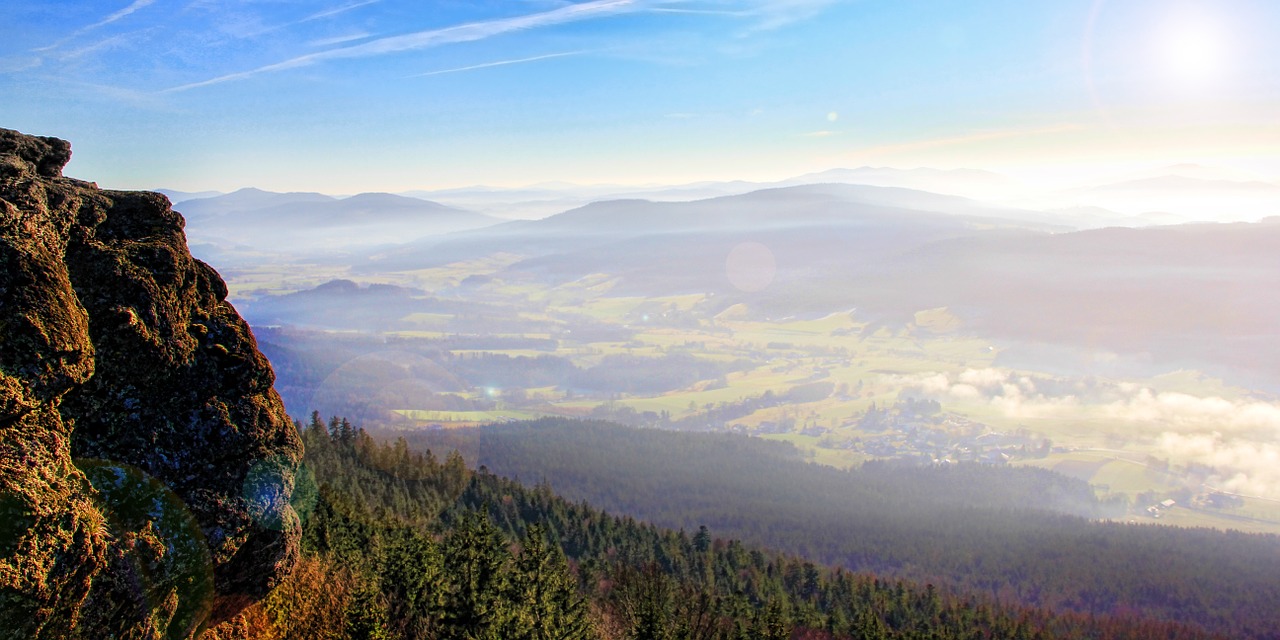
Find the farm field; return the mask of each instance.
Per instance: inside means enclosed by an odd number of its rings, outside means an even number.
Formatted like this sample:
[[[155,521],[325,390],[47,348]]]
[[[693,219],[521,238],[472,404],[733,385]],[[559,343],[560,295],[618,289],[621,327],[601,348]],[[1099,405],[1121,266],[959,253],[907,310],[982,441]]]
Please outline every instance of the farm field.
[[[503,270],[518,258],[505,255],[428,269],[381,274],[369,282],[411,287],[434,308],[407,312],[379,336],[389,344],[440,344],[451,355],[440,365],[465,379],[458,366],[471,360],[502,359],[496,370],[527,367],[547,357],[582,373],[572,381],[539,379],[538,383],[498,385],[474,376],[470,392],[456,394],[464,408],[430,408],[408,396],[388,407],[395,429],[450,428],[552,416],[603,418],[634,425],[687,430],[728,430],[790,442],[819,464],[850,468],[870,459],[895,459],[914,464],[988,463],[1043,467],[1089,481],[1100,495],[1128,501],[1135,518],[1170,524],[1280,532],[1280,503],[1228,486],[1235,468],[1214,468],[1179,457],[1173,443],[1188,426],[1163,404],[1207,404],[1220,414],[1236,405],[1258,411],[1270,406],[1270,398],[1195,370],[1159,371],[1143,375],[1035,371],[1008,365],[1006,355],[1021,345],[966,333],[964,323],[946,308],[920,309],[910,322],[893,324],[862,317],[857,310],[781,318],[764,317],[744,302],[724,308],[711,293],[648,297],[616,295],[616,279],[601,273],[550,287],[526,278],[504,279]],[[231,276],[233,292],[289,291],[342,273],[302,268],[283,274],[252,271]],[[694,363],[710,372],[700,376],[678,375]],[[1178,505],[1155,514],[1148,507],[1172,499]],[[650,371],[648,363],[672,362]]]
[[[501,410],[489,411],[444,411],[422,410],[397,410],[396,413],[415,421],[453,426],[470,426],[500,422],[535,419],[547,415],[542,413],[529,411]]]

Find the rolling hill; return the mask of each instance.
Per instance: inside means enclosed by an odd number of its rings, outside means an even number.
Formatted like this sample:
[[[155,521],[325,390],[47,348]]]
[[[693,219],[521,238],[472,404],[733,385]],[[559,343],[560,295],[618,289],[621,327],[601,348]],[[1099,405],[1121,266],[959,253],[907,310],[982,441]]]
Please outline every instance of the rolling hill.
[[[276,193],[252,189],[243,189],[229,194],[182,201],[174,205],[186,218],[188,231],[202,243],[293,253],[394,243],[409,238],[483,227],[500,221],[496,218],[423,200],[384,193],[366,193],[340,198],[314,193]]]

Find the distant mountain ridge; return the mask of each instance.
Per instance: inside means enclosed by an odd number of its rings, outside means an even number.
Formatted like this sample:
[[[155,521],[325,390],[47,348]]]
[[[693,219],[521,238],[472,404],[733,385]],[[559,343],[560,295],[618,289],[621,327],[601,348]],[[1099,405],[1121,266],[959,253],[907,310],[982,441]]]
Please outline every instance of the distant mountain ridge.
[[[1119,191],[1152,189],[1170,191],[1222,190],[1237,192],[1249,192],[1280,195],[1280,185],[1257,180],[1243,181],[1190,177],[1175,175],[1166,175],[1111,183],[1094,188],[1095,191]]]
[[[785,244],[804,252],[796,243],[811,236],[824,249],[831,239],[842,238],[849,251],[877,255],[909,237],[909,242],[968,234],[977,227],[1060,231],[1068,228],[1041,223],[1038,212],[990,207],[968,199],[901,188],[842,184],[812,184],[762,189],[746,193],[685,202],[658,202],[634,198],[595,202],[539,220],[516,221],[445,236],[426,238],[368,255],[379,269],[416,268],[506,251],[537,259],[542,256],[558,256],[580,265],[590,261],[602,269],[609,260],[651,263],[655,250],[679,260],[688,252],[709,256],[732,239],[735,244],[767,233],[793,239]]]
[[[641,185],[577,184],[558,182],[516,187],[480,186],[403,192],[402,195],[440,201],[464,208],[500,213],[503,217],[515,219],[537,219],[600,201],[636,199],[671,202],[690,201],[743,194],[766,189],[825,183],[838,183],[923,190],[942,194],[969,197],[989,196],[997,189],[1007,189],[1015,183],[1012,179],[992,172],[970,169],[941,170],[924,168],[900,169],[885,167],[861,167],[853,169],[838,168],[777,180],[752,181],[748,180],[707,181],[673,184]]]
[[[1038,212],[988,207],[968,199],[896,188],[830,184],[778,188],[691,202],[611,201],[594,203],[540,220],[512,222],[378,250],[353,263],[353,275],[420,269],[502,253],[523,257],[493,275],[500,279],[556,287],[597,273],[611,276],[613,295],[650,296],[713,294],[713,313],[743,302],[760,318],[827,313],[856,307],[863,318],[906,324],[918,310],[948,307],[973,331],[1020,341],[1080,345],[1137,355],[1175,367],[1227,367],[1265,387],[1278,382],[1269,364],[1277,357],[1275,329],[1280,307],[1268,293],[1278,286],[1277,225],[1258,223],[1207,223],[1075,231],[1026,220]],[[726,275],[727,256],[744,244],[768,252],[771,285],[755,293],[736,290]]]
[[[284,247],[295,247],[302,250],[346,248],[400,242],[406,239],[483,227],[500,222],[497,218],[424,200],[386,193],[364,193],[342,198],[309,192],[278,193],[252,188],[246,188],[228,194],[182,201],[173,206],[186,217],[189,232],[203,243],[274,250]]]
[[[217,196],[224,195],[223,192],[211,190],[192,192],[170,189],[155,189],[155,192],[165,195],[173,203],[202,198],[211,198]]]
[[[253,187],[246,187],[230,193],[197,197],[173,202],[177,206],[183,206],[192,214],[230,213],[240,210],[249,210],[286,204],[327,202],[337,200],[336,197],[313,192],[289,192],[283,193],[267,191]]]
[[[516,187],[476,186],[410,190],[371,199],[367,193],[342,197],[306,192],[276,193],[250,187],[229,193],[163,190],[189,218],[215,213],[241,212],[304,203],[327,206],[335,216],[362,201],[373,207],[365,213],[372,222],[376,208],[406,209],[423,202],[487,217],[485,225],[508,220],[542,219],[596,203],[623,200],[643,200],[655,202],[692,202],[777,188],[831,184],[904,189],[946,197],[968,198],[986,208],[1018,210],[1016,218],[1079,228],[1114,226],[1145,226],[1191,220],[1252,221],[1271,214],[1280,195],[1280,184],[1245,173],[1218,168],[1184,164],[1114,176],[1109,180],[1055,187],[1037,187],[1000,173],[978,169],[953,169],[876,167],[834,168],[777,180],[735,180],[643,185],[546,183]],[[468,222],[458,219],[426,231],[433,234],[483,226],[476,218]],[[414,237],[400,235],[400,241]]]

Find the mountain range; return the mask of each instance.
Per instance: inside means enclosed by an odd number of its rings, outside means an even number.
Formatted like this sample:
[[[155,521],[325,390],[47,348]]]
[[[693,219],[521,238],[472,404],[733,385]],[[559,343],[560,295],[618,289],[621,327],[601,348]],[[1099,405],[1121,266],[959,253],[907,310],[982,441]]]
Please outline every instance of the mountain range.
[[[341,198],[315,193],[276,193],[248,188],[226,194],[184,200],[174,205],[185,217],[189,233],[201,243],[275,251],[288,247],[301,251],[325,250],[392,243],[415,237],[441,234],[486,226],[501,221],[489,216],[420,199],[384,193],[364,193]]]

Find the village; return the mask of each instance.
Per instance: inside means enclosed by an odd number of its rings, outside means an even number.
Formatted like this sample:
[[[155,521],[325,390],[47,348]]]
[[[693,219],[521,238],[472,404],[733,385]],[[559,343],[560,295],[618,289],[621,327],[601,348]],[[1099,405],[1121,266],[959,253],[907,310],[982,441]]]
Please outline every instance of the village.
[[[1053,450],[1052,442],[1022,429],[1014,433],[995,432],[987,425],[957,414],[944,412],[936,400],[905,398],[890,406],[881,408],[874,403],[859,418],[846,421],[836,430],[812,423],[798,429],[802,435],[816,437],[821,448],[851,451],[872,459],[893,460],[918,464],[955,464],[963,462],[974,462],[986,464],[1006,464],[1016,459],[1043,458]],[[794,426],[785,422],[764,422],[753,432],[758,435],[789,432]],[[745,425],[730,425],[731,430],[746,432]],[[853,429],[858,435],[845,435]]]

